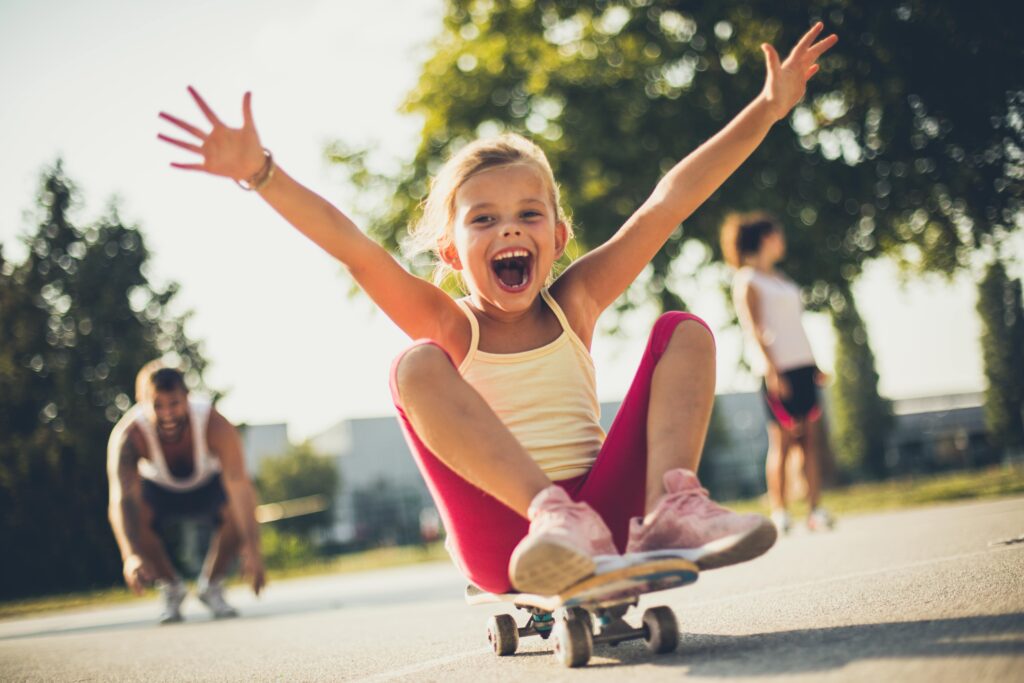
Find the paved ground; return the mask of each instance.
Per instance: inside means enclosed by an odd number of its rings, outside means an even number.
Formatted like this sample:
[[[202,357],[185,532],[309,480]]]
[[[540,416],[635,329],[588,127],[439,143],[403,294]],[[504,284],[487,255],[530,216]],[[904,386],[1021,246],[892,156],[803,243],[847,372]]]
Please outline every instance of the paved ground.
[[[985,503],[962,504],[845,519],[832,534],[794,533],[756,562],[705,573],[695,585],[656,596],[676,610],[684,635],[678,653],[653,657],[639,643],[598,647],[589,668],[565,670],[548,654],[543,640],[526,639],[515,657],[497,659],[484,645],[484,624],[492,609],[463,605],[461,577],[447,564],[276,583],[259,602],[240,590],[231,596],[246,616],[233,621],[211,622],[196,601],[190,600],[185,624],[159,627],[152,622],[159,607],[153,602],[0,621],[0,679],[5,681],[240,680],[251,681],[358,680],[625,680],[775,680],[968,681],[1024,681],[1024,498]]]

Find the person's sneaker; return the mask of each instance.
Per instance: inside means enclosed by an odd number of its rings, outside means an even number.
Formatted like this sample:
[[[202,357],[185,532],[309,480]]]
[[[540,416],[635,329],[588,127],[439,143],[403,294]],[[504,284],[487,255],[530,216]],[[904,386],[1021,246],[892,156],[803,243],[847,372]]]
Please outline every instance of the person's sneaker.
[[[834,525],[834,518],[824,508],[816,507],[810,513],[807,519],[807,528],[811,531],[827,531],[832,529]]]
[[[217,580],[206,582],[201,577],[198,592],[198,597],[202,603],[208,607],[216,619],[229,618],[238,617],[238,612],[225,601],[223,594],[223,581]]]
[[[785,535],[791,530],[791,521],[789,513],[783,509],[773,510],[771,514],[771,521],[775,526],[779,535]]]
[[[181,622],[182,618],[180,608],[187,594],[187,589],[183,581],[179,578],[173,581],[157,580],[156,585],[161,594],[163,602],[163,609],[159,617],[159,624],[167,624]]]
[[[654,510],[643,518],[631,519],[627,554],[642,553],[652,559],[660,555],[683,556],[697,563],[701,570],[721,567],[749,560],[766,552],[774,543],[777,537],[777,530],[769,520],[761,515],[735,513],[713,502],[692,471],[680,468],[665,472],[664,479],[666,493],[658,502]]]
[[[509,578],[516,591],[544,595],[553,595],[593,574],[607,563],[621,559],[609,530],[600,515],[587,504],[574,502],[566,491],[557,485],[553,485],[537,494],[528,509],[529,531],[512,552],[509,567]]]

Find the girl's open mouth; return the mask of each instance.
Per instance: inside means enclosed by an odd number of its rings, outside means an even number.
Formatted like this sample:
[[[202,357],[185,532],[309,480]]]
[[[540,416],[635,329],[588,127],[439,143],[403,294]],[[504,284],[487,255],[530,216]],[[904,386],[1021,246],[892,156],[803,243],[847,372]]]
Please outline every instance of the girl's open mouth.
[[[530,281],[533,256],[528,251],[520,248],[512,248],[501,252],[494,257],[491,264],[500,288],[509,292],[519,292],[526,288]]]

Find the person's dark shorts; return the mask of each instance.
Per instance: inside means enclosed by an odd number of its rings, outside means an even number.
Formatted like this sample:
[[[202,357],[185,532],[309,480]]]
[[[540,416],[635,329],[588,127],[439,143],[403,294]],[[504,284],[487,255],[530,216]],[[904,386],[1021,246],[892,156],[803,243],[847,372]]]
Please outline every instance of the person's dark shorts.
[[[806,419],[812,421],[817,420],[821,412],[817,385],[815,379],[818,369],[813,365],[793,369],[780,373],[790,386],[790,396],[784,400],[769,394],[766,384],[762,381],[762,393],[770,420],[786,429],[792,429],[798,421]]]
[[[142,479],[142,496],[153,512],[153,528],[159,530],[166,521],[185,519],[209,522],[218,528],[221,523],[220,509],[228,501],[223,487],[220,473],[213,476],[207,483],[196,489],[184,492],[178,492],[164,488],[146,479]]]

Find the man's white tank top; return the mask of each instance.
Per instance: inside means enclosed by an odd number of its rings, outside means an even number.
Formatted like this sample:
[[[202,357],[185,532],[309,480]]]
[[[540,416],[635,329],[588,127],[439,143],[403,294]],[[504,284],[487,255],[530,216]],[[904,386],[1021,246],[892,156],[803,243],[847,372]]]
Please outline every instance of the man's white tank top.
[[[472,336],[469,351],[458,369],[466,381],[475,388],[551,480],[567,479],[588,473],[606,437],[600,425],[600,405],[597,398],[594,363],[588,350],[569,325],[562,310],[546,288],[540,294],[560,322],[563,332],[556,340],[538,348],[516,353],[500,354],[479,351],[479,325],[473,312],[464,301],[457,301],[470,321]]]
[[[138,470],[141,477],[167,489],[177,492],[185,492],[194,490],[204,485],[221,470],[220,461],[212,456],[207,441],[207,427],[212,406],[210,402],[190,397],[188,401],[193,441],[194,467],[191,475],[186,478],[175,477],[170,471],[158,439],[155,426],[147,417],[143,405],[137,404],[130,409],[122,420],[126,427],[136,423],[146,440],[149,458],[139,458]]]
[[[815,364],[813,353],[802,323],[803,306],[799,288],[792,282],[782,277],[765,273],[745,265],[737,271],[734,277],[732,291],[733,301],[747,340],[748,356],[756,373],[763,374],[767,370],[766,359],[754,337],[754,325],[740,299],[746,287],[755,286],[758,296],[763,342],[776,369],[781,372]]]

